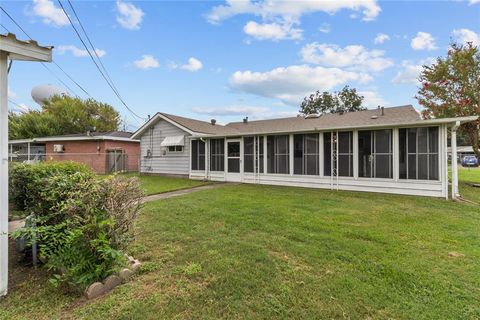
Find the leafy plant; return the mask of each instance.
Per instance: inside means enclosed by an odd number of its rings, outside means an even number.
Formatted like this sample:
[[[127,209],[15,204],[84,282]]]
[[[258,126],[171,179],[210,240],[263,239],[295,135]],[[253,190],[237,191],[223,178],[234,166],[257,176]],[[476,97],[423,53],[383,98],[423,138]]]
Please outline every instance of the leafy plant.
[[[134,223],[140,209],[142,193],[137,178],[127,178],[120,176],[112,176],[100,179],[87,170],[71,173],[72,166],[67,165],[63,167],[58,164],[23,165],[17,169],[26,175],[19,174],[25,181],[24,188],[33,194],[25,196],[25,209],[35,214],[36,226],[26,228],[14,233],[14,237],[23,237],[31,244],[35,238],[38,244],[39,254],[47,267],[55,273],[50,282],[56,286],[65,283],[82,288],[95,281],[101,280],[112,274],[126,263],[124,251],[134,238]]]

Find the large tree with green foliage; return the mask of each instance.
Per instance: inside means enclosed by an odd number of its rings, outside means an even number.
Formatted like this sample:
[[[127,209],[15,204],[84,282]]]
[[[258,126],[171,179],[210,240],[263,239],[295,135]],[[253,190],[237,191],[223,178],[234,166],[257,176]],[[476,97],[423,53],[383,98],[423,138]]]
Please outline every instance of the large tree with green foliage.
[[[480,116],[480,53],[477,47],[470,43],[464,45],[452,44],[448,51],[446,58],[438,57],[436,62],[429,66],[424,66],[420,76],[420,80],[422,84],[416,97],[421,105],[425,108],[423,114],[425,118],[436,118],[470,116]],[[477,119],[477,121],[464,124],[460,127],[461,132],[467,135],[476,155],[480,158],[479,141],[479,132],[478,127],[480,123]]]
[[[120,122],[120,117],[118,112],[110,105],[91,99],[83,100],[79,98],[74,98],[66,96],[55,96],[44,104],[41,111],[32,111],[20,114],[12,113],[9,114],[9,139],[20,139],[67,134],[83,133],[94,128],[99,132],[106,131],[113,131],[118,129]]]
[[[367,109],[362,104],[364,97],[358,94],[355,88],[350,88],[349,86],[345,86],[341,91],[332,93],[328,92],[323,92],[317,91],[304,99],[300,107],[300,113],[307,115],[307,114],[336,113],[341,113],[358,111]]]

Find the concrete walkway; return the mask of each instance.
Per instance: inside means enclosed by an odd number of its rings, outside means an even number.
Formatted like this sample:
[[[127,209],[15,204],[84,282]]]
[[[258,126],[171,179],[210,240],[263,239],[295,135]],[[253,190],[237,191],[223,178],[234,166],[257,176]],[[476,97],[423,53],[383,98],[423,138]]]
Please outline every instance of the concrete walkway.
[[[8,230],[10,234],[12,232],[23,227],[25,223],[25,220],[24,219],[20,220],[10,221],[8,224]]]
[[[226,186],[229,185],[235,185],[238,183],[215,183],[213,184],[212,184],[201,186],[191,188],[187,189],[179,190],[157,194],[146,196],[143,199],[143,203],[159,200],[180,196],[192,193],[199,191],[213,189]]]

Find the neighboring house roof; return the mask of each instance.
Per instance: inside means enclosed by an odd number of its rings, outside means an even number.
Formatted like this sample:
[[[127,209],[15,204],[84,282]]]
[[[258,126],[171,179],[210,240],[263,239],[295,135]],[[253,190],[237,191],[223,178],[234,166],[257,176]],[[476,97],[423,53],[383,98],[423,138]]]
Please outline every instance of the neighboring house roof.
[[[131,142],[140,142],[131,138],[132,134],[131,132],[119,131],[111,131],[107,132],[94,132],[88,133],[72,134],[57,136],[41,137],[29,139],[10,140],[9,143],[17,143],[40,142],[65,141],[74,141],[97,140],[124,141]]]
[[[226,125],[212,124],[208,122],[162,113],[158,113],[133,134],[132,138],[139,138],[145,130],[156,123],[161,119],[167,121],[189,133],[195,136],[230,136],[256,134],[299,132],[327,130],[337,130],[359,128],[375,128],[397,126],[403,126],[437,124],[444,123],[467,122],[476,120],[478,117],[447,118],[437,119],[423,120],[417,110],[411,105],[400,106],[378,109],[353,112],[341,114],[337,113],[333,114],[324,114],[317,117],[305,117],[301,116],[285,118],[230,123]]]

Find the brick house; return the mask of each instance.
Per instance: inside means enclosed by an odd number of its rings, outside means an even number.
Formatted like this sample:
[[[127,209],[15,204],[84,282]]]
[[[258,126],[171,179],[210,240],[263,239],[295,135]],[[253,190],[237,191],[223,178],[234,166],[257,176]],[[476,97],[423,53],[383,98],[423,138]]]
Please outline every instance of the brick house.
[[[76,134],[29,139],[13,140],[9,142],[9,159],[12,161],[73,161],[85,164],[98,173],[107,173],[119,171],[125,171],[127,172],[138,171],[140,155],[140,141],[131,139],[131,132],[114,131],[112,132],[97,132],[82,134]]]

